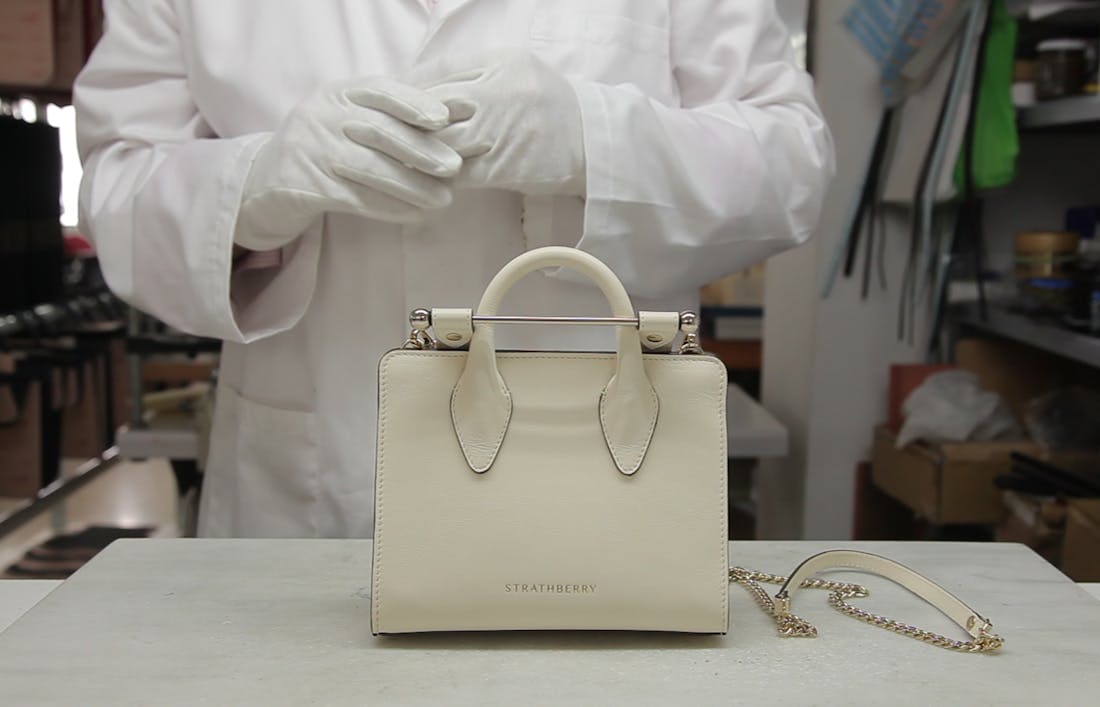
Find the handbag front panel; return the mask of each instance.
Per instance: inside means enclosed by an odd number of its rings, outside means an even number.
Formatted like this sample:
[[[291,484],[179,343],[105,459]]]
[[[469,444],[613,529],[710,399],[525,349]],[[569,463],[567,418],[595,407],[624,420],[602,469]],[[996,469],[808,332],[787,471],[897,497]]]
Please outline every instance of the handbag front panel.
[[[727,471],[725,409],[726,375],[721,363],[709,356],[646,355],[645,367],[659,398],[659,416],[644,463],[631,477],[617,471],[599,425],[599,396],[614,372],[615,356],[595,353],[498,353],[498,368],[512,395],[513,413],[496,462],[481,475],[468,468],[453,427],[449,400],[467,359],[464,352],[397,351],[387,354],[380,365],[376,502],[371,629],[376,633],[473,630],[590,629],[725,633],[727,629]]]

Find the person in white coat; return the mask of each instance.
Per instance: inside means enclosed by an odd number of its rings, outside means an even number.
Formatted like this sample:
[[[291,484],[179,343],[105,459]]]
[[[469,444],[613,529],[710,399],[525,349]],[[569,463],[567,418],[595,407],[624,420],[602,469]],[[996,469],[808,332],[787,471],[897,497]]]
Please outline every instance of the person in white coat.
[[[78,136],[85,172],[81,193],[82,222],[93,237],[108,284],[119,296],[181,330],[224,340],[213,430],[198,528],[204,536],[363,537],[372,535],[376,365],[382,353],[404,343],[411,308],[472,306],[500,266],[525,250],[546,245],[571,245],[599,257],[617,272],[641,310],[693,310],[700,285],[806,241],[814,229],[833,164],[832,144],[806,74],[795,66],[788,36],[771,0],[330,0],[106,0],[106,32],[74,86]],[[549,272],[529,278],[510,295],[509,306],[525,314],[599,314],[604,301],[598,290]],[[544,348],[598,348],[604,340],[594,332],[510,331],[502,344]]]

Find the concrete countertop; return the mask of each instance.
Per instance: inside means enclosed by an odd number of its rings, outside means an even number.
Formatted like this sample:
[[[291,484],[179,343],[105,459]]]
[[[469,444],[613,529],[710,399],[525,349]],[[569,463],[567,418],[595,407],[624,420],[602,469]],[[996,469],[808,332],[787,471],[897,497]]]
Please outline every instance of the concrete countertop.
[[[450,634],[376,638],[369,635],[370,540],[135,540],[115,543],[0,634],[0,704],[133,704],[653,704],[1077,704],[1091,702],[1099,692],[1100,603],[1024,546],[1007,544],[843,543],[895,558],[932,577],[990,618],[1008,643],[999,655],[968,655],[949,652],[857,622],[828,609],[823,592],[805,591],[796,596],[795,610],[820,628],[818,639],[783,639],[742,588],[731,587],[732,632],[726,637],[609,633]],[[945,617],[887,580],[841,571],[829,576],[866,583],[873,595],[856,603],[870,610],[953,636],[963,636]],[[731,545],[732,562],[774,573],[787,573],[804,557],[837,544],[817,542],[739,542]]]

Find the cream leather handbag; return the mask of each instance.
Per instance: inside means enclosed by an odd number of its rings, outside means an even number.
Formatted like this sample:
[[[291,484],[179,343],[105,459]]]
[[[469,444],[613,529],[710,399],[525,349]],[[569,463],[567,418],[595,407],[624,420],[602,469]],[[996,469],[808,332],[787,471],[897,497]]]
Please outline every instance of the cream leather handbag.
[[[722,634],[728,630],[728,592],[725,398],[727,382],[723,364],[698,349],[694,314],[634,312],[627,293],[612,271],[597,259],[577,249],[550,247],[527,252],[506,265],[487,287],[475,316],[470,310],[417,310],[407,348],[388,352],[380,362],[376,500],[371,629],[376,634],[440,631],[550,629],[665,631]],[[568,267],[594,280],[611,304],[612,317],[584,322],[619,326],[616,353],[496,351],[493,326],[524,319],[495,316],[504,294],[524,275],[548,267]],[[675,354],[671,349],[680,330],[684,339]],[[542,318],[542,324],[578,320]]]
[[[609,267],[576,249],[552,247],[527,252],[506,265],[488,285],[476,315],[469,309],[415,310],[406,347],[385,354],[380,364],[375,527],[371,608],[374,634],[479,630],[634,630],[724,634],[728,628],[728,582],[743,585],[774,620],[781,636],[816,636],[814,627],[791,612],[791,598],[798,588],[827,589],[832,607],[859,620],[944,648],[966,652],[996,652],[1003,644],[990,622],[942,587],[897,562],[864,552],[832,550],[807,559],[790,578],[727,566],[725,367],[698,347],[696,318],[692,314],[633,312],[627,293]],[[522,276],[547,267],[570,267],[594,280],[611,304],[613,317],[588,319],[497,317],[502,297]],[[887,577],[939,608],[969,634],[969,640],[955,640],[868,612],[847,603],[868,593],[862,586],[816,579],[814,575],[835,568],[857,569]],[[610,324],[619,327],[616,353],[495,350],[493,326],[515,322]],[[784,585],[773,598],[761,587],[761,581]],[[684,335],[676,354],[671,351],[680,331]]]

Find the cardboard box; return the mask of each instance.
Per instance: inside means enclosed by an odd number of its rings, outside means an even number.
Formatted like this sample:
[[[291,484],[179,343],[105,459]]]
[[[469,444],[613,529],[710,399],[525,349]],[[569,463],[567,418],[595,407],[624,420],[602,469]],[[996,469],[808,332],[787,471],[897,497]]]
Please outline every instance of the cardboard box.
[[[1100,582],[1100,499],[1076,499],[1069,502],[1061,565],[1063,572],[1078,582]]]
[[[896,449],[896,436],[886,425],[876,428],[873,456],[873,478],[875,485],[928,521],[937,525],[956,524],[994,524],[1001,520],[1004,510],[1000,492],[994,485],[993,478],[1010,470],[1010,454],[1016,451],[1038,456],[1040,450],[1031,442],[1016,442],[914,443],[903,449]]]
[[[1067,513],[1065,502],[1059,499],[1033,496],[1012,491],[1005,491],[1002,497],[1006,511],[996,530],[995,541],[1025,544],[1053,565],[1059,566],[1062,560],[1063,542],[1065,537]]]
[[[852,539],[860,541],[924,539],[923,525],[911,510],[877,487],[872,478],[872,466],[869,462],[859,464],[857,468]]]
[[[959,340],[954,349],[955,361],[958,368],[975,374],[984,389],[996,393],[1002,397],[1021,423],[1024,419],[1024,411],[1031,400],[1064,384],[1065,380],[1066,364],[1050,355],[1027,346],[1009,341],[974,338]]]

